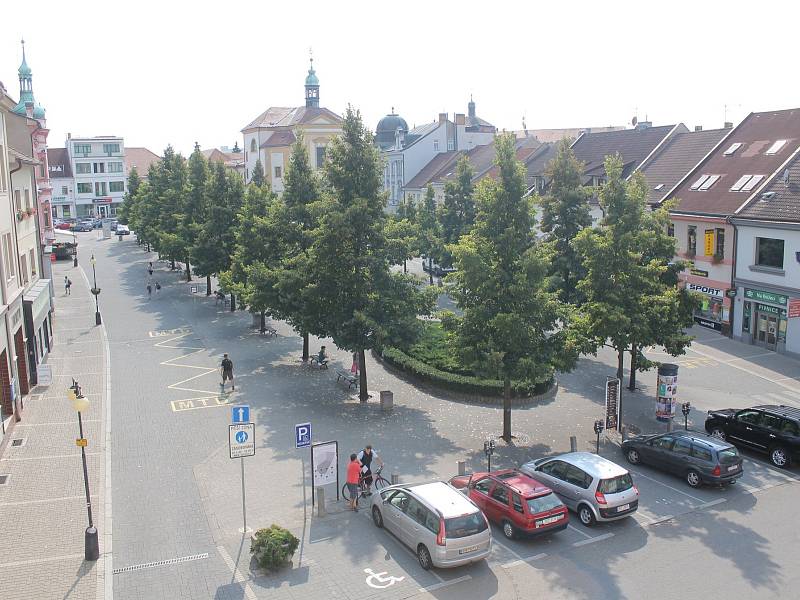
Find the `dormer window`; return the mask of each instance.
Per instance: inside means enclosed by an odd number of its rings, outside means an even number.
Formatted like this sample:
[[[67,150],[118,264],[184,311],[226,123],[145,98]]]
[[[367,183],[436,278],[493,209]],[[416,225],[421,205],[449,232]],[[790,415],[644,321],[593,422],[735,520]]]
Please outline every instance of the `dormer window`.
[[[764,175],[755,175],[747,174],[742,176],[731,186],[730,191],[737,192],[750,192],[764,179]]]
[[[778,140],[773,143],[770,147],[765,153],[767,155],[774,155],[778,153],[783,147],[787,142],[787,140]]]
[[[734,143],[724,152],[724,156],[729,156],[734,154],[743,144],[741,143]]]
[[[662,183],[657,185],[654,188],[655,191],[659,191],[663,189],[665,186],[666,185]]]
[[[690,188],[690,190],[695,191],[705,191],[709,189],[719,180],[721,176],[717,175],[713,175],[703,174]]]

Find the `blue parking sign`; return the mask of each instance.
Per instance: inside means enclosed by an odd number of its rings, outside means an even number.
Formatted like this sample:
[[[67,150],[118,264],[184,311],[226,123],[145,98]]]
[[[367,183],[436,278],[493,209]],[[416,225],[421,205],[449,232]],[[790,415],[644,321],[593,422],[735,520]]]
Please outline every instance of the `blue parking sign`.
[[[295,440],[296,448],[310,447],[312,438],[312,434],[311,423],[303,423],[295,425]]]

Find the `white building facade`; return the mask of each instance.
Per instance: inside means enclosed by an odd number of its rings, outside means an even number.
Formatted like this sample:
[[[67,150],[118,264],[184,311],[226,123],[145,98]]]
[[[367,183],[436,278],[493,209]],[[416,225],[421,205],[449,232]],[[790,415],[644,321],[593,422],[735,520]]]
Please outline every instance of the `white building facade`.
[[[114,136],[86,137],[72,137],[69,133],[66,142],[74,184],[74,216],[78,218],[89,217],[110,217],[115,215],[123,200],[126,186],[124,142],[123,138]]]

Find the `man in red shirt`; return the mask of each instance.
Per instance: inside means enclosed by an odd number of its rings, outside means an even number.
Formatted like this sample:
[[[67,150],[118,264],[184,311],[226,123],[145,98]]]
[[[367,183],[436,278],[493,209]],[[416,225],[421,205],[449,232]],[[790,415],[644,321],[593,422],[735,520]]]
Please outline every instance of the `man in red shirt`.
[[[361,464],[358,459],[356,454],[354,453],[350,455],[350,462],[347,467],[347,476],[346,481],[350,499],[350,506],[352,510],[356,512],[358,511],[357,504],[359,493],[359,477],[361,468]]]

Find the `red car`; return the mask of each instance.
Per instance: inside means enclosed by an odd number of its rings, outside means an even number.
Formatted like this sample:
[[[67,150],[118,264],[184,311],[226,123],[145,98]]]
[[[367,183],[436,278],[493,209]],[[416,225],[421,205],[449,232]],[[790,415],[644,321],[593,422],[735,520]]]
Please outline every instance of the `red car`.
[[[510,539],[520,536],[532,536],[550,533],[565,529],[569,521],[567,508],[551,489],[529,476],[514,469],[506,469],[489,473],[485,472],[453,477],[449,483],[463,492],[482,509],[488,519],[500,525],[505,536]]]
[[[55,225],[56,230],[57,229],[63,230],[67,230],[71,229],[72,223],[64,221]]]

